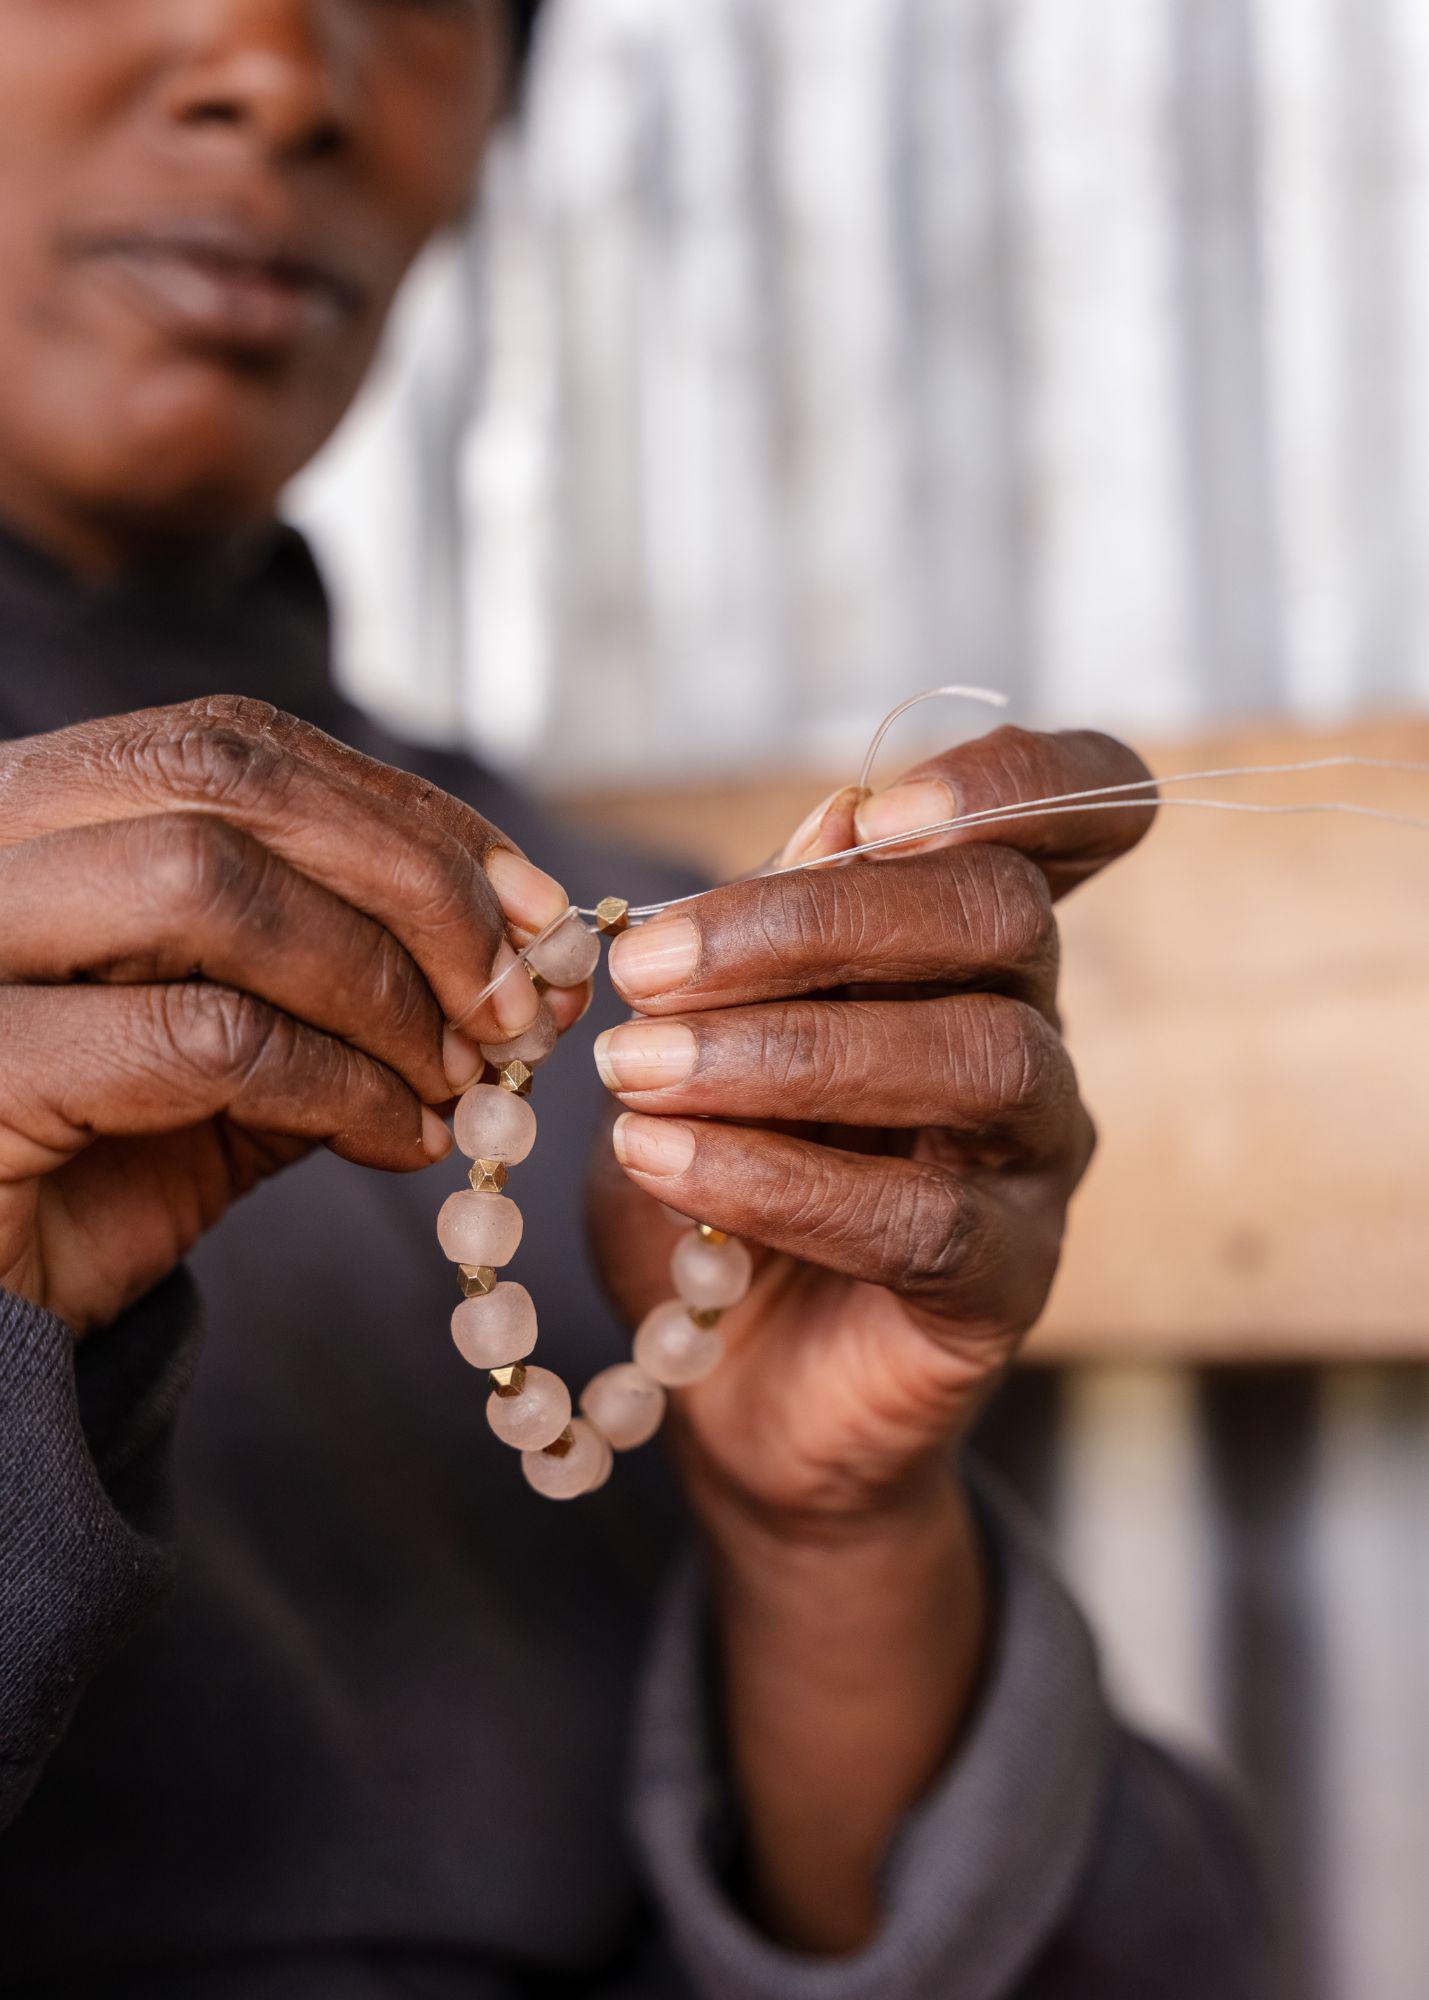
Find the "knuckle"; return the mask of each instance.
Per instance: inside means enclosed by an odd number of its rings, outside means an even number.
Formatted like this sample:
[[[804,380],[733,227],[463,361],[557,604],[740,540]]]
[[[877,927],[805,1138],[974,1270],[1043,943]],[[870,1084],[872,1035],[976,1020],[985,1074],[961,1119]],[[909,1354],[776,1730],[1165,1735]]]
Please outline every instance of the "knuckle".
[[[136,822],[144,850],[139,878],[151,901],[188,926],[216,921],[227,928],[239,925],[261,894],[264,865],[263,851],[236,827],[216,816],[193,813],[166,816],[158,820]]]
[[[813,902],[804,879],[797,877],[762,878],[757,884],[748,922],[759,956],[766,959],[774,970],[781,971],[803,962],[814,945],[817,928],[813,913]]]
[[[1019,1000],[1006,1000],[998,1007],[988,1006],[985,1043],[990,1102],[995,1115],[1008,1115],[1032,1109],[1052,1110],[1076,1094],[1071,1065],[1059,1036],[1037,1009]]]
[[[217,697],[167,710],[155,726],[116,746],[120,757],[129,767],[129,774],[145,786],[155,782],[172,795],[242,810],[271,804],[283,794],[292,763],[273,733],[278,712],[267,705],[235,697]]]
[[[964,1269],[974,1220],[962,1186],[949,1177],[927,1171],[901,1176],[890,1198],[893,1213],[887,1218],[888,1240],[897,1245],[901,1269],[901,1288],[911,1293],[935,1293],[945,1288]]]
[[[829,984],[837,984],[848,970],[865,962],[871,950],[887,939],[888,923],[886,870],[864,868],[763,878],[757,884],[750,920],[762,955],[779,973],[805,977],[816,972]]]
[[[232,733],[254,742],[266,741],[286,750],[301,754],[305,748],[323,740],[323,733],[311,723],[266,701],[238,694],[219,694],[197,698],[184,706],[186,713],[199,726]]]
[[[779,1094],[806,1098],[812,1094],[837,1093],[850,1075],[852,1061],[847,1010],[815,1003],[789,1006],[761,1017],[758,1056],[761,1074],[776,1087]]]
[[[770,1164],[774,1179],[769,1194],[772,1208],[784,1217],[784,1227],[814,1245],[844,1249],[872,1237],[875,1192],[864,1175],[850,1176],[818,1148],[780,1149]]]
[[[389,861],[388,890],[396,905],[430,933],[456,932],[465,937],[478,934],[493,946],[500,933],[500,927],[473,890],[470,862],[459,856],[454,846],[423,847],[408,843],[393,853]]]
[[[228,988],[196,984],[178,984],[155,989],[161,1035],[175,1059],[209,1079],[238,1084],[262,1063],[289,1054],[296,1027],[286,1017],[247,994]]]
[[[270,703],[236,693],[221,693],[200,697],[180,705],[177,712],[200,724],[206,723],[216,727],[230,727],[243,733],[258,736],[264,734],[275,724],[285,719],[280,711]]]
[[[1036,863],[1013,849],[994,847],[986,850],[990,858],[985,884],[986,898],[984,914],[993,958],[1015,972],[1043,967],[1056,951],[1056,924],[1049,885]]]
[[[1061,733],[1060,740],[1082,762],[1104,776],[1104,783],[1125,783],[1150,778],[1152,774],[1147,764],[1135,750],[1118,737],[1097,730],[1075,730]]]
[[[377,928],[373,938],[368,996],[374,1012],[386,1021],[399,1040],[415,1032],[430,1034],[438,1009],[414,963],[387,932]]]
[[[945,1046],[942,1052],[953,1106],[949,1121],[958,1129],[982,1130],[1017,1140],[1034,1138],[1039,1152],[1075,1156],[1082,1145],[1086,1119],[1074,1065],[1058,1032],[1035,1006],[1010,996],[972,995],[950,1002],[944,1017]]]
[[[887,899],[892,878],[886,871],[867,867],[814,876],[815,892],[808,905],[810,926],[809,957],[827,956],[830,940],[843,967],[860,967],[883,948],[892,922]]]
[[[1001,782],[1005,781],[1005,797],[1007,802],[1040,796],[1047,773],[1049,740],[1045,735],[1013,724],[1006,724],[992,732],[986,740],[986,749]],[[998,792],[1003,795],[1004,784],[999,781]]]
[[[1101,731],[1066,731],[1059,740],[1079,776],[1072,783],[1112,787],[1143,786],[1153,775],[1144,760],[1126,743]],[[1159,805],[1159,792],[1152,786],[1124,799],[1111,798],[1088,823],[1088,840],[1094,851],[1109,855],[1130,850],[1142,840],[1155,821]]]

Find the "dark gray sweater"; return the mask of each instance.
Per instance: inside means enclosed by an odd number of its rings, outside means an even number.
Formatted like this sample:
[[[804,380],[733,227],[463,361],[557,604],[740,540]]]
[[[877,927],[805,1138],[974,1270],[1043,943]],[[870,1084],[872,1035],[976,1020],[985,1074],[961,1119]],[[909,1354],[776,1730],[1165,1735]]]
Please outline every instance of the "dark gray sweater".
[[[984,1481],[982,1511],[998,1586],[998,1637],[974,1718],[952,1765],[900,1835],[888,1865],[886,1929],[859,1958],[823,1963],[774,1948],[746,1921],[737,1898],[738,1806],[723,1772],[698,1575],[673,1485],[656,1449],[630,1457],[598,1500],[558,1509],[532,1496],[483,1421],[483,1388],[451,1348],[451,1272],[435,1246],[433,1215],[459,1168],[388,1180],[320,1155],[254,1194],[151,1298],[80,1349],[53,1317],[0,1294],[0,1992],[257,2000],[514,2000],[514,1995],[705,1996],[733,2000],[1248,2000],[1262,1992],[1256,1904],[1236,1830],[1213,1792],[1111,1718],[1087,1632],[1010,1500]],[[324,601],[301,544],[283,537],[251,571],[84,592],[28,551],[0,545],[0,735],[222,689],[270,697],[468,797],[580,895],[660,893],[668,877],[576,838],[463,759],[402,749],[337,701],[328,684]],[[602,1098],[587,1053],[596,1018],[542,1073],[521,1267],[538,1301],[546,1359],[577,1383],[627,1348],[601,1302],[581,1241],[581,1181]]]

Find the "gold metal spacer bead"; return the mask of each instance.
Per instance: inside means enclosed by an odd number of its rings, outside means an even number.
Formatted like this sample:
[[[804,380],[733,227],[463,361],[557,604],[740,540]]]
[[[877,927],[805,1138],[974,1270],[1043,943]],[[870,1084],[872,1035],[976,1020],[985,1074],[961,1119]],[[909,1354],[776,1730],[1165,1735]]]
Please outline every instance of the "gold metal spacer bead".
[[[531,983],[537,994],[542,996],[550,990],[550,982],[529,960],[524,962]]]
[[[574,1432],[569,1425],[561,1436],[544,1449],[544,1454],[561,1460],[569,1454],[575,1443]]]
[[[522,1363],[493,1370],[488,1378],[494,1394],[504,1399],[518,1397],[524,1390],[527,1370]]]
[[[498,1159],[481,1158],[476,1161],[469,1171],[468,1180],[473,1191],[499,1193],[506,1187],[508,1176],[507,1164]]]
[[[614,936],[627,929],[629,922],[629,902],[625,899],[612,896],[604,899],[597,905],[595,913],[599,930],[607,936]]]
[[[697,1308],[691,1307],[687,1309],[689,1317],[696,1326],[704,1330],[712,1329],[718,1325],[723,1316],[723,1310],[715,1308]]]
[[[526,1063],[518,1059],[502,1065],[498,1073],[499,1086],[519,1096],[530,1095],[534,1073]]]
[[[498,1273],[493,1267],[460,1266],[460,1283],[463,1296],[468,1299],[489,1295],[495,1289],[498,1282]]]
[[[714,1245],[723,1245],[729,1241],[729,1234],[704,1223],[697,1224],[699,1235],[704,1242]]]

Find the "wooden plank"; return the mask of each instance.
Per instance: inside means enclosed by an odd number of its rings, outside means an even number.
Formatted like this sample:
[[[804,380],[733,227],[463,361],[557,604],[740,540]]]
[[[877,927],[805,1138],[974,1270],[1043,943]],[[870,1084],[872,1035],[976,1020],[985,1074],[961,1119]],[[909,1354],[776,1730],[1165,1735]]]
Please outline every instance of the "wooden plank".
[[[1259,819],[1179,809],[1167,812],[1138,854],[1064,904],[1064,1005],[1070,1041],[1104,1138],[1074,1214],[1063,1274],[1036,1343],[1039,1353],[1073,1359],[1429,1356],[1429,836],[1340,818]],[[571,801],[573,811],[605,830],[693,857],[718,874],[739,872],[773,849],[830,781],[784,781]],[[1259,728],[1153,748],[1148,757],[1158,772],[1349,753],[1429,761],[1429,723],[1416,720],[1359,726],[1332,734]],[[1191,789],[1250,798],[1350,797],[1429,817],[1429,778],[1332,772]]]

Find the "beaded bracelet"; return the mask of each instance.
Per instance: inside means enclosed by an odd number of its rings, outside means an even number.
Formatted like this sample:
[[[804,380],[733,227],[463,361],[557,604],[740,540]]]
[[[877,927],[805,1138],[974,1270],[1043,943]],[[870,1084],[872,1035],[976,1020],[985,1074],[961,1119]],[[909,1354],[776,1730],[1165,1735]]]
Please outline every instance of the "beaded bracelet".
[[[437,1234],[445,1255],[458,1265],[463,1296],[452,1316],[452,1337],[464,1361],[489,1374],[488,1420],[497,1437],[521,1453],[524,1476],[537,1493],[558,1501],[597,1492],[611,1477],[615,1453],[638,1448],[656,1435],[666,1413],[668,1389],[692,1386],[708,1377],[723,1359],[724,1343],[717,1322],[746,1296],[752,1280],[752,1257],[744,1244],[704,1224],[692,1226],[678,1239],[670,1262],[675,1297],[653,1308],[636,1331],[632,1361],[606,1368],[588,1383],[574,1417],[569,1389],[553,1371],[529,1364],[539,1333],[535,1305],[524,1286],[498,1279],[521,1245],[521,1211],[505,1193],[509,1171],[530,1157],[538,1126],[529,1098],[535,1071],[555,1047],[555,1028],[546,1015],[525,1036],[481,1049],[498,1082],[473,1085],[458,1102],[454,1120],[455,1145],[471,1160],[470,1189],[450,1195],[438,1215]],[[580,986],[599,962],[600,939],[625,929],[631,912],[620,898],[599,904],[592,930],[571,909],[520,955],[539,990]]]

